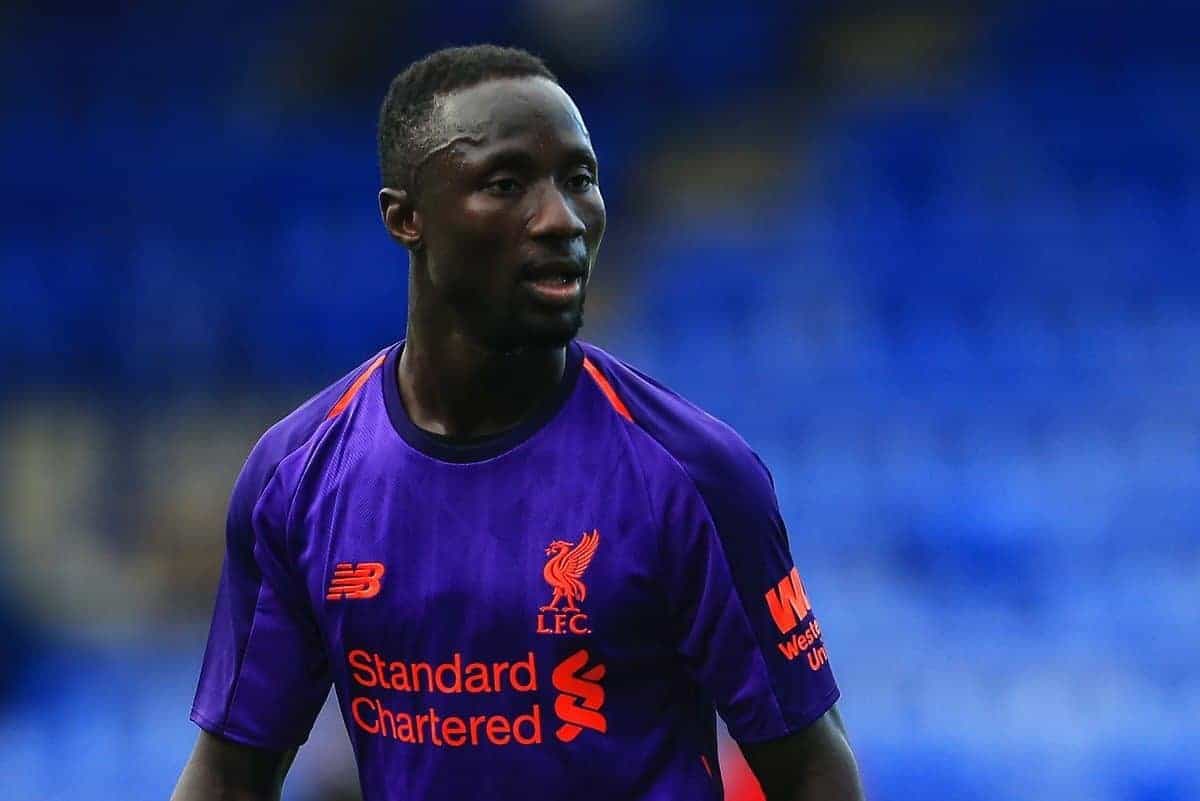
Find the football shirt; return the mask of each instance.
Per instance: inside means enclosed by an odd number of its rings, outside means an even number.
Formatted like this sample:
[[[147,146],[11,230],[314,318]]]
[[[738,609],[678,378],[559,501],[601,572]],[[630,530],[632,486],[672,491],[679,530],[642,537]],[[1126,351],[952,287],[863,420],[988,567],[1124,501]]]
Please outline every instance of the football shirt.
[[[598,348],[576,341],[568,345],[566,370],[558,387],[525,421],[502,435],[464,444],[431,435],[412,424],[398,395],[397,364],[402,343],[392,346],[303,405],[261,437],[236,481],[229,509],[226,559],[191,719],[210,732],[250,746],[285,750],[303,743],[332,684],[356,755],[365,800],[718,799],[722,794],[716,751],[715,708],[739,742],[761,742],[797,731],[821,716],[839,697],[819,629],[793,561],[768,471],[732,429]]]

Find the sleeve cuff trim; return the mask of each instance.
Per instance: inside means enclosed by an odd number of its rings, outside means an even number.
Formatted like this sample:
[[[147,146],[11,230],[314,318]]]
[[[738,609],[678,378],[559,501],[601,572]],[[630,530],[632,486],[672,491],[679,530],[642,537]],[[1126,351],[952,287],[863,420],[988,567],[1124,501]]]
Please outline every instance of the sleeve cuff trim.
[[[222,737],[243,745],[275,751],[286,751],[301,746],[305,740],[297,742],[293,740],[271,738],[249,733],[235,726],[218,723],[193,707],[190,714],[190,720],[202,729],[208,732]]]
[[[798,716],[783,722],[782,728],[778,730],[771,730],[766,733],[759,733],[744,735],[730,731],[733,739],[740,744],[754,744],[782,738],[800,732],[811,725],[828,712],[840,697],[840,689],[835,685],[826,695]]]

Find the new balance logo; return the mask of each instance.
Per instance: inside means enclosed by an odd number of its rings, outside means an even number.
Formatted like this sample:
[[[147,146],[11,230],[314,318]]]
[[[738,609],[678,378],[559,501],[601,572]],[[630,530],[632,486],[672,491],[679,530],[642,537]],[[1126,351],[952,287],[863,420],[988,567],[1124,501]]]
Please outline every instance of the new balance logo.
[[[381,588],[381,581],[385,571],[384,565],[377,562],[363,562],[355,564],[342,562],[336,565],[326,596],[327,600],[364,599],[376,596]]]
[[[581,649],[565,659],[552,673],[552,685],[560,692],[555,701],[555,714],[564,721],[555,732],[561,742],[571,742],[586,728],[602,733],[607,731],[606,718],[598,710],[603,706],[605,694],[599,682],[605,676],[606,668],[602,663],[582,671],[589,658],[588,651]]]
[[[772,619],[781,634],[788,634],[811,612],[811,606],[796,568],[794,566],[789,573],[777,583],[777,587],[767,590],[765,594],[765,600]]]

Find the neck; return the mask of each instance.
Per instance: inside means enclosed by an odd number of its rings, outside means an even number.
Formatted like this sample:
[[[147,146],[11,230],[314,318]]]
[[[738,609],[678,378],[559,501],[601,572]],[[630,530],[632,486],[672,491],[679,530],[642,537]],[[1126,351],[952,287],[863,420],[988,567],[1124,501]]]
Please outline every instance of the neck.
[[[398,380],[401,398],[410,418],[416,426],[434,434],[457,437],[477,437],[498,434],[513,427],[534,410],[562,379],[566,361],[566,346],[530,348],[508,353],[493,350],[457,330],[438,330],[437,326],[422,325],[421,318],[410,315],[407,337],[398,367]]]

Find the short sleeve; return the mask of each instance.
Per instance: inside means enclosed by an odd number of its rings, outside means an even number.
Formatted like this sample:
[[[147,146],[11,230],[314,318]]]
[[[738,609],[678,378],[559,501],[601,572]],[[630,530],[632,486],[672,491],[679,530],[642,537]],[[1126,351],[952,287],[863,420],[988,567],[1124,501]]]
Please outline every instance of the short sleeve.
[[[289,566],[284,525],[288,500],[274,465],[252,453],[233,489],[227,524],[226,550],[214,614],[190,719],[203,729],[247,745],[278,750],[287,750],[304,743],[332,684],[328,660],[314,622],[303,586]]]
[[[677,650],[693,677],[711,697],[734,738],[740,742],[757,742],[781,737],[806,727],[827,711],[839,697],[818,623],[792,558],[769,473],[748,448],[744,454],[703,467],[666,492],[664,504],[664,556],[669,612]]]

